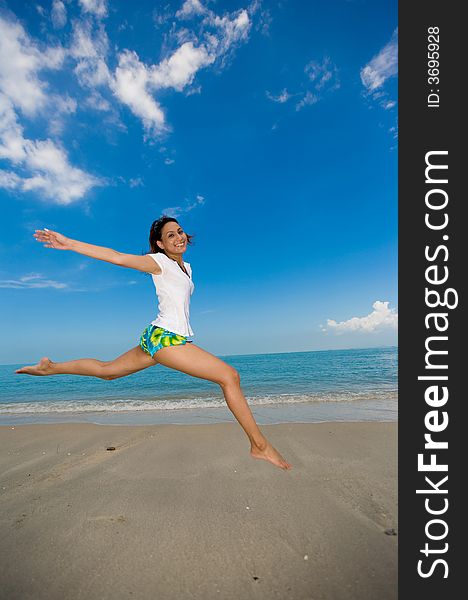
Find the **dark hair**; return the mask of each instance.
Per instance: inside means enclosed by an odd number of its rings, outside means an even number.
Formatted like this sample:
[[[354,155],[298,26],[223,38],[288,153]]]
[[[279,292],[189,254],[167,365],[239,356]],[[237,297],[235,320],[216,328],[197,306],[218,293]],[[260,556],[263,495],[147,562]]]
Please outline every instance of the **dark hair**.
[[[152,223],[150,230],[149,239],[150,253],[165,253],[163,249],[158,246],[157,241],[162,241],[162,230],[165,224],[171,222],[180,223],[174,218],[166,215],[162,215],[161,217]],[[187,244],[192,244],[192,240],[193,236],[186,233],[187,239]]]

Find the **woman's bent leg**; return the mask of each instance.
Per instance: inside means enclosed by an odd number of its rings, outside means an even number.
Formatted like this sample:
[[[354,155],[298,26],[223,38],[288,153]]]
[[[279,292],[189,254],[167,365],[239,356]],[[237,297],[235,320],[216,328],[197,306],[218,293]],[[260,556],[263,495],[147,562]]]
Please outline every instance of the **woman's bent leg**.
[[[181,346],[176,346],[159,349],[154,356],[155,361],[170,368],[186,373],[192,376],[212,381],[220,385],[229,408],[249,438],[251,445],[251,455],[256,458],[264,459],[284,469],[288,469],[292,466],[276,451],[261,432],[240,387],[240,378],[238,372],[232,367],[213,355],[205,351],[194,344],[188,344]]]
[[[85,358],[66,362],[54,362],[44,357],[37,365],[31,366],[27,366],[17,370],[16,373],[42,376],[47,375],[68,374],[99,377],[103,379],[110,380],[126,376],[156,364],[155,361],[138,346],[136,346],[117,358],[111,361],[101,361],[94,359]]]

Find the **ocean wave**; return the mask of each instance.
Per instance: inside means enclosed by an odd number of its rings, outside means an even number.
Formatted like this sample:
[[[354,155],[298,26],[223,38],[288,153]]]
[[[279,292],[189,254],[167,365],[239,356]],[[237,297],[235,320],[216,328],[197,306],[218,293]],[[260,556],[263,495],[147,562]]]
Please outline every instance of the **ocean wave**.
[[[134,399],[98,401],[79,400],[67,401],[56,401],[24,402],[0,404],[0,414],[72,413],[91,413],[141,411],[162,411],[217,408],[226,407],[226,401],[220,396],[205,397],[154,399]],[[275,405],[305,403],[354,402],[373,400],[397,400],[398,396],[396,391],[384,391],[353,392],[345,392],[302,394],[280,394],[246,397],[250,406]]]

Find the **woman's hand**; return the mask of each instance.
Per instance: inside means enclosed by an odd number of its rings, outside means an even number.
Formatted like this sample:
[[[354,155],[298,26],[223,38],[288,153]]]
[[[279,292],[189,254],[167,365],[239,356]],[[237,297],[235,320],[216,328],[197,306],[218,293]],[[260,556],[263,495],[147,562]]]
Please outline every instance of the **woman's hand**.
[[[72,250],[72,240],[61,234],[47,229],[42,230],[37,230],[34,234],[35,239],[43,244],[47,248],[52,248],[62,250]]]

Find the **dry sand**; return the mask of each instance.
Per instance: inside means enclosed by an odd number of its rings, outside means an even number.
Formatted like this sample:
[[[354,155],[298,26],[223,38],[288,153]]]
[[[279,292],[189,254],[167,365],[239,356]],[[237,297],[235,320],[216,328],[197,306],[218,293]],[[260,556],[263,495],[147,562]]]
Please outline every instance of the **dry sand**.
[[[250,457],[248,441],[238,424],[115,426],[110,425],[70,424],[0,426],[0,492],[1,502],[0,580],[1,599],[62,600],[117,600],[130,598],[145,600],[268,600],[384,600],[397,598],[397,538],[384,532],[397,526],[397,423],[355,423],[287,424],[262,426],[262,431],[295,467],[287,472]]]

